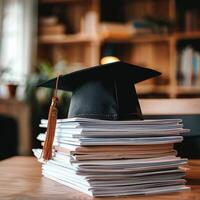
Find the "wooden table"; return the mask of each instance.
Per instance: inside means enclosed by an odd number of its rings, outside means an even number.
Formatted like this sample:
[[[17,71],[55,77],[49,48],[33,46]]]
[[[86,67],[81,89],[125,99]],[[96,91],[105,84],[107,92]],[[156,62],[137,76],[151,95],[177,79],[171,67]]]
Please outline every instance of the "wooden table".
[[[46,178],[41,176],[41,170],[40,165],[35,158],[31,157],[14,157],[0,162],[0,200],[63,200],[88,200],[92,199],[92,198],[84,194],[57,183]],[[110,199],[117,200],[115,199],[132,200],[156,200],[160,199],[165,200],[200,200],[200,160],[195,161],[190,161],[191,169],[187,174],[188,179],[191,186],[191,191],[184,192],[164,195],[144,196],[134,196],[115,198],[93,198],[96,199],[105,200]]]

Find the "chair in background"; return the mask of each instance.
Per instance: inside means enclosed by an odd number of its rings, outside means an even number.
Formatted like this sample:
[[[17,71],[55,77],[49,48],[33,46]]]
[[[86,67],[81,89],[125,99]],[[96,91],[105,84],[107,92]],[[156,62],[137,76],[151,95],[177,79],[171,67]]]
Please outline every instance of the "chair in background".
[[[18,128],[17,123],[15,119],[9,116],[3,115],[1,113],[0,118],[0,128],[1,132],[0,137],[0,160],[13,156],[17,155],[18,141]]]
[[[181,144],[176,144],[175,147],[178,151],[178,154],[183,157],[186,157],[191,159],[195,159],[200,158],[200,98],[194,98],[192,99],[140,99],[140,103],[142,111],[143,114],[145,118],[151,119],[158,118],[179,118],[183,119],[184,127],[187,128],[191,129],[191,132],[184,135],[184,140]]]

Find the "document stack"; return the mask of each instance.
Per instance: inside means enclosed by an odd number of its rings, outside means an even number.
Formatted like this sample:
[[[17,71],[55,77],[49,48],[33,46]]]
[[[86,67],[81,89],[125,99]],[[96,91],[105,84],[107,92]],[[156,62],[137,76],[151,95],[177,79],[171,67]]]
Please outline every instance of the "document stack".
[[[184,175],[185,177],[185,170],[184,166],[188,160],[176,156],[177,152],[174,150],[173,145],[183,140],[181,134],[190,131],[183,128],[182,120],[178,119],[142,120],[128,121],[114,121],[84,118],[70,118],[66,119],[61,119],[57,120],[56,130],[53,147],[53,155],[52,159],[42,164],[42,174],[46,177],[89,195],[98,197],[105,196],[113,196],[151,194],[156,194],[178,192],[189,189],[185,184]],[[41,157],[42,149],[34,149],[33,152],[38,159]],[[45,137],[45,133],[40,133],[38,138],[43,144]],[[48,120],[42,120],[40,126],[46,129]]]

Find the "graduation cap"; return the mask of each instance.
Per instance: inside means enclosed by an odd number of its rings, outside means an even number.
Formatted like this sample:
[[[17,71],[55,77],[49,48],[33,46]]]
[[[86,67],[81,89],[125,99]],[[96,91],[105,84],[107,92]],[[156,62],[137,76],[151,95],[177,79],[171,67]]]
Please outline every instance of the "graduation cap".
[[[145,68],[119,61],[117,62],[101,65],[73,72],[59,77],[59,80],[57,84],[58,89],[72,92],[72,96],[70,105],[69,110],[68,117],[80,117],[100,119],[109,120],[122,120],[139,119],[143,119],[142,114],[138,100],[138,97],[135,88],[135,84],[150,78],[155,77],[160,75],[161,73],[151,69]],[[50,80],[39,85],[40,86],[54,89],[56,85],[57,78],[55,78]]]
[[[80,117],[110,120],[120,120],[143,119],[134,84],[159,75],[161,74],[154,70],[141,67],[119,61],[120,62],[115,62],[81,70],[52,79],[39,85],[40,86],[55,89],[55,93],[49,110],[47,130],[42,154],[43,160],[49,160],[52,156],[52,148],[54,137],[58,110],[57,109],[58,102],[57,91],[59,89],[73,92],[69,109],[68,117]]]

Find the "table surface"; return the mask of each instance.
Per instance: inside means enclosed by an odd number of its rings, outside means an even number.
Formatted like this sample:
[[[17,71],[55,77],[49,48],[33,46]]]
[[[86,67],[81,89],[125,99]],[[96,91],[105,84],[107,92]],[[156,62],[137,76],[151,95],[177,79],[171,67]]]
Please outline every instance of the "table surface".
[[[20,200],[75,200],[87,200],[96,199],[105,200],[109,199],[118,200],[156,200],[160,199],[165,200],[200,200],[200,160],[190,160],[189,163],[190,169],[187,173],[188,183],[191,187],[191,191],[182,192],[178,193],[163,195],[145,196],[135,196],[108,198],[93,198],[77,191],[62,185],[46,178],[41,176],[41,166],[34,157],[14,157],[7,159],[0,162],[0,200],[9,200],[13,199]]]

